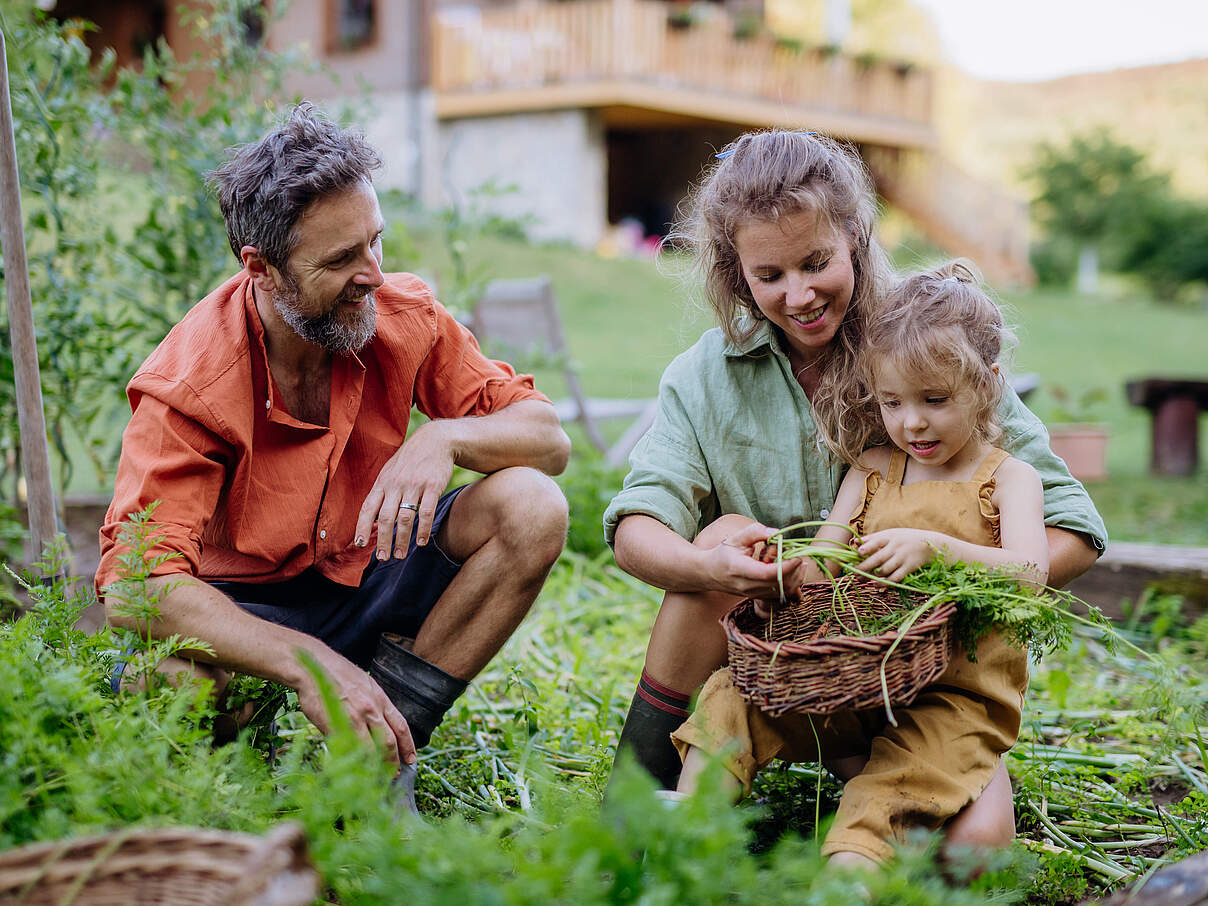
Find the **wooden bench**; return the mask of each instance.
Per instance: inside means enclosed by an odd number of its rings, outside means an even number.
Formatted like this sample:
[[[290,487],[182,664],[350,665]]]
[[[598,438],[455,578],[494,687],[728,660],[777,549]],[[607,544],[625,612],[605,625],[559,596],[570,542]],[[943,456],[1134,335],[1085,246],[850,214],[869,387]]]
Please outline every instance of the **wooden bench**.
[[[1126,382],[1126,393],[1131,404],[1148,409],[1152,416],[1152,441],[1151,470],[1155,475],[1190,476],[1197,471],[1199,464],[1198,437],[1198,415],[1208,408],[1208,379],[1145,378]]]
[[[1093,567],[1069,586],[1071,592],[1086,601],[1099,607],[1111,618],[1122,617],[1121,601],[1125,600],[1136,601],[1149,586],[1154,585],[1164,592],[1180,594],[1185,598],[1184,614],[1191,620],[1208,612],[1208,548],[1122,542],[1112,542]]]

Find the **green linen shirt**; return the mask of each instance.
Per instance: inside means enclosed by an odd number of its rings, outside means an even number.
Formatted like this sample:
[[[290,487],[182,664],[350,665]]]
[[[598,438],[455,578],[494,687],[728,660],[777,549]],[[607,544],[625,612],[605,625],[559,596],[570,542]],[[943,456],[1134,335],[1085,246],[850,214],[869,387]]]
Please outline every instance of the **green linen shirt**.
[[[604,513],[605,538],[612,545],[618,520],[629,514],[649,514],[689,541],[720,515],[738,513],[773,527],[828,518],[846,467],[822,447],[809,403],[770,324],[764,323],[740,348],[728,342],[719,327],[710,330],[669,365],[660,381],[658,414],[652,426],[630,454],[630,473]],[[1083,485],[1071,476],[1063,461],[1050,451],[1047,430],[1008,386],[999,411],[1004,434],[999,443],[1014,456],[1034,466],[1044,486],[1046,524],[1087,534],[1101,552],[1107,544],[1106,528]]]

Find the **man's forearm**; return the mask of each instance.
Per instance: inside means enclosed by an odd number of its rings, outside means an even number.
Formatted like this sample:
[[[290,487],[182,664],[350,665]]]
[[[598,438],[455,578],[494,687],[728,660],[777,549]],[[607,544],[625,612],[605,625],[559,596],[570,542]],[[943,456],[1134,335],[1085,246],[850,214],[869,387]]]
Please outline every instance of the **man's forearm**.
[[[456,464],[474,471],[489,473],[512,466],[529,466],[551,474],[559,474],[565,469],[570,453],[570,442],[550,404],[537,400],[521,400],[487,416],[443,420],[433,423],[433,427],[445,433],[451,446]]]
[[[246,612],[227,596],[208,584],[191,576],[176,574],[148,579],[149,591],[164,593],[158,604],[160,616],[144,628],[153,638],[165,638],[173,635],[197,639],[211,647],[211,653],[197,652],[189,657],[238,672],[262,677],[297,689],[303,680],[303,669],[297,654],[302,649],[315,654],[316,646],[325,647],[319,640],[300,632],[265,621]],[[134,628],[134,619],[114,612],[107,602],[108,620],[115,625]]]

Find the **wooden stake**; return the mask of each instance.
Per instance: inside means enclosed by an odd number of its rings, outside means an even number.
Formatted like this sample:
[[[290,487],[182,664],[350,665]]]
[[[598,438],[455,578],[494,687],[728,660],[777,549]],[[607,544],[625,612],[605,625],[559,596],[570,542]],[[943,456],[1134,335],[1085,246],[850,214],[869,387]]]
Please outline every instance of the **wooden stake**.
[[[23,466],[27,490],[29,523],[35,556],[40,557],[45,547],[55,536],[57,527],[31,299],[29,284],[12,111],[10,97],[5,37],[0,31],[0,243],[2,247],[18,410]]]

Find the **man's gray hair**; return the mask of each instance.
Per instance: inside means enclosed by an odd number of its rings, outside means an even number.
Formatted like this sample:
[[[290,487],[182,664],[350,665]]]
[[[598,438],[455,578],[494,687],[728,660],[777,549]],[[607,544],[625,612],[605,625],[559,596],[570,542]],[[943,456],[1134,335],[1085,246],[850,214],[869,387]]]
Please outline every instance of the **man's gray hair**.
[[[237,259],[244,245],[257,248],[267,264],[283,270],[298,240],[294,229],[303,212],[314,200],[370,179],[371,172],[383,165],[379,154],[358,133],[338,127],[307,102],[296,105],[283,123],[259,140],[232,150],[229,160],[210,174],[207,182],[217,190],[230,244]]]

